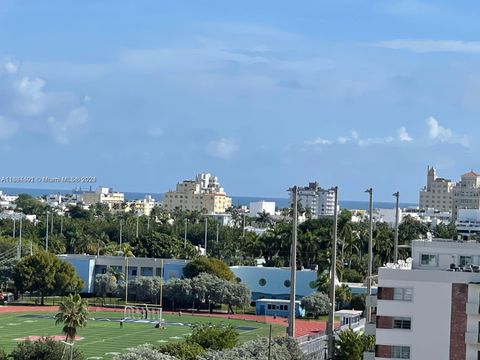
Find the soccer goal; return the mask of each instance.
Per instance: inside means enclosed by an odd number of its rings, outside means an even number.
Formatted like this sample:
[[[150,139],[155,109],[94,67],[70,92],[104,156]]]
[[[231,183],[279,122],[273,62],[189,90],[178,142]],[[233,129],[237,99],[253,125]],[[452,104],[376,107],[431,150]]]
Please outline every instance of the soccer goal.
[[[150,305],[144,304],[142,305],[125,305],[124,310],[124,320],[145,320],[153,322],[163,322],[162,315],[162,307],[157,305]]]

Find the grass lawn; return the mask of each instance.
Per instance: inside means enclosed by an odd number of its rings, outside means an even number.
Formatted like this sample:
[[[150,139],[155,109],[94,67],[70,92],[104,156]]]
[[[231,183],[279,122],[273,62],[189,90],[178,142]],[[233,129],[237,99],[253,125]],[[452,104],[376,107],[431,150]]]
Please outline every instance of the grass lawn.
[[[191,330],[187,324],[198,323],[228,323],[236,327],[240,334],[240,343],[262,336],[268,336],[269,328],[268,324],[249,321],[218,318],[211,318],[204,316],[194,316],[187,314],[180,316],[167,314],[163,316],[166,322],[181,323],[185,325],[166,325],[166,329],[155,329],[154,324],[126,322],[121,329],[119,322],[114,320],[123,318],[123,313],[107,312],[91,312],[90,317],[96,319],[89,321],[86,328],[79,329],[78,336],[85,338],[76,342],[77,346],[81,349],[87,359],[112,359],[116,353],[125,352],[127,348],[146,343],[157,345],[174,341],[179,341],[190,334]],[[16,346],[17,339],[32,336],[43,336],[62,335],[62,326],[55,326],[53,318],[54,313],[33,313],[6,313],[0,314],[0,347],[8,353]],[[285,328],[279,325],[273,325],[273,334],[285,334]]]

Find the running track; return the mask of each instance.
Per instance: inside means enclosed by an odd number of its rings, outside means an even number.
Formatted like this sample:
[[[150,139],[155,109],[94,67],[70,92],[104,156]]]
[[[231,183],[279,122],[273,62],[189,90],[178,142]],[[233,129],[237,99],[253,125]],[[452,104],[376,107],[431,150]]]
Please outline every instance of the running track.
[[[276,324],[287,326],[287,319],[278,317],[275,319],[269,316],[262,316],[242,314],[228,314],[212,313],[214,314],[206,313],[194,313],[195,316],[201,316],[245,320]],[[303,336],[316,334],[320,332],[325,332],[326,326],[326,321],[307,320],[297,319],[296,322],[295,337],[299,337]],[[0,313],[23,312],[54,312],[58,310],[58,306],[0,306]],[[123,311],[123,309],[108,308],[89,306],[90,311],[117,311],[115,312]],[[182,316],[189,316],[191,313],[182,312]],[[340,324],[335,323],[335,327]]]

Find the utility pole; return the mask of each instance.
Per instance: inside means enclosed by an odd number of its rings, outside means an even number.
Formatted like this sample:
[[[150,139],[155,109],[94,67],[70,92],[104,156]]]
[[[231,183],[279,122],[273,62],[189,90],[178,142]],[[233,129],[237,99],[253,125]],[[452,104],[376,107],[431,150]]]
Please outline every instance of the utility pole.
[[[150,216],[147,216],[147,232],[151,231],[150,230]]]
[[[206,215],[205,217],[205,232],[204,230],[205,235],[204,244],[205,242],[204,246],[205,252],[205,256],[207,256],[207,245],[208,229],[208,219]]]
[[[48,214],[49,214],[47,210],[46,215],[46,232],[45,247],[45,251],[48,251],[48,233],[49,227]]]
[[[245,238],[246,228],[245,230],[246,222],[246,215],[244,211],[243,216],[243,238]]]
[[[334,354],[334,316],[336,308],[335,297],[335,281],[336,269],[337,247],[338,218],[338,187],[334,187],[335,200],[334,217],[333,229],[332,246],[331,264],[330,271],[330,305],[329,316],[327,325],[328,343],[328,358],[333,360]]]
[[[140,237],[139,236],[139,215],[137,212],[136,227],[136,238]]]
[[[401,193],[397,192],[392,195],[396,197],[396,205],[395,224],[395,228],[394,247],[394,263],[396,264],[398,261],[398,246],[399,226],[399,200],[400,194]]]
[[[123,231],[122,227],[123,223],[122,222],[122,218],[120,221],[120,228],[119,239],[120,249],[121,251],[122,241],[122,231]]]
[[[186,249],[187,245],[187,238],[188,218],[185,218],[184,221],[184,249]]]
[[[13,215],[13,237],[15,240],[16,234],[16,225],[15,212]]]
[[[60,234],[63,234],[63,224],[64,212],[62,216],[61,214],[60,221]]]
[[[54,211],[52,211],[51,218],[51,228],[50,232],[53,236],[54,221]]]
[[[293,338],[295,334],[295,330],[296,300],[296,257],[297,235],[298,210],[297,201],[297,193],[298,189],[296,185],[291,189],[292,195],[293,218],[292,225],[292,242],[291,246],[290,267],[291,271],[290,292],[289,318],[288,335]]]
[[[367,286],[367,297],[372,295],[371,289],[372,283],[372,269],[373,251],[372,247],[373,239],[373,189],[369,187],[365,192],[369,193],[369,230],[368,253],[368,263]],[[367,323],[371,323],[372,319],[372,311],[371,306],[367,306]]]
[[[20,217],[19,232],[19,244],[18,257],[20,261],[22,254],[22,217]]]
[[[216,228],[216,242],[218,245],[219,241],[219,224],[217,221]]]

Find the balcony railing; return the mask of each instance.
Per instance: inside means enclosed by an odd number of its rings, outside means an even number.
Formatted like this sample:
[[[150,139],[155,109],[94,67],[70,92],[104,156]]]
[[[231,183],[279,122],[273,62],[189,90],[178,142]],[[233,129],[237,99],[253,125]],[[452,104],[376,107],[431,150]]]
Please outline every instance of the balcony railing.
[[[465,343],[468,344],[472,345],[476,345],[480,344],[480,340],[479,333],[477,332],[466,332],[465,335]]]

